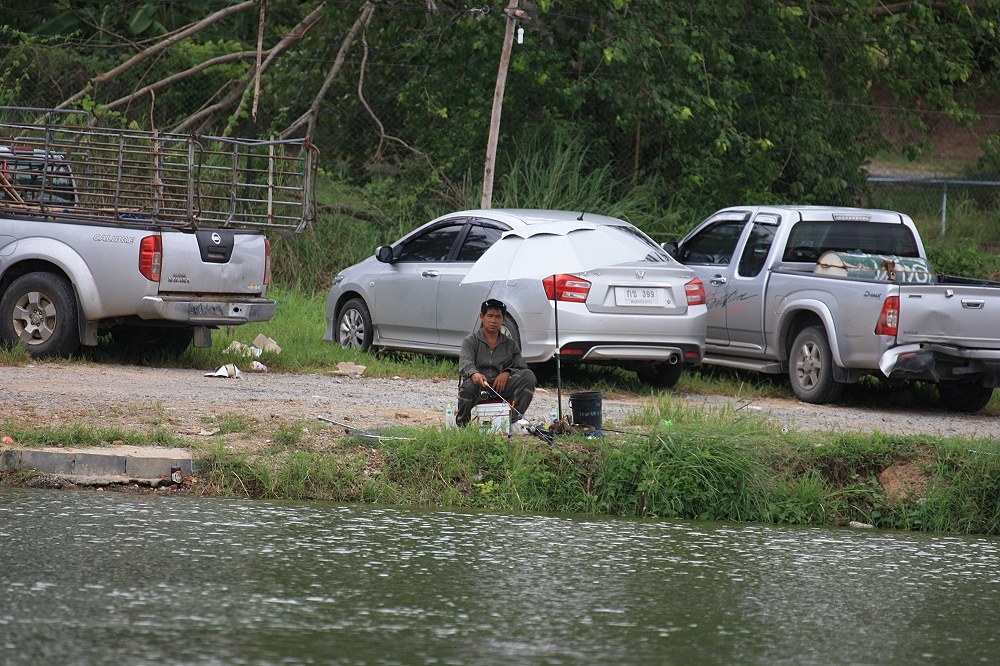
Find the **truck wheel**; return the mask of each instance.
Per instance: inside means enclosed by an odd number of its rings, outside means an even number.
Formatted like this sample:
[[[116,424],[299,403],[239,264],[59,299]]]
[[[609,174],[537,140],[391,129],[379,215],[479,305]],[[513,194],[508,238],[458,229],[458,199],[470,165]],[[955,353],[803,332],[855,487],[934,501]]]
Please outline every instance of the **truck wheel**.
[[[193,330],[188,327],[133,326],[123,325],[112,328],[111,333],[115,346],[130,354],[159,355],[170,357],[177,357],[187,349],[193,340]]]
[[[26,345],[27,351],[32,357],[57,356],[69,355],[79,347],[79,337],[77,321],[77,304],[71,284],[63,277],[47,272],[27,273],[16,279],[0,297],[0,341],[12,345],[21,340]]]
[[[815,404],[824,404],[837,400],[843,389],[843,385],[835,382],[833,376],[833,364],[832,355],[825,331],[818,327],[806,327],[795,337],[789,357],[789,373],[792,390],[796,397],[804,402]]]
[[[683,369],[683,364],[678,362],[674,364],[664,363],[648,364],[637,370],[637,375],[639,380],[655,388],[671,388],[677,384],[681,376]]]
[[[939,398],[943,406],[950,411],[965,412],[969,413],[976,412],[984,408],[991,400],[994,389],[977,383],[967,382],[946,382],[938,384]]]
[[[340,311],[337,326],[337,341],[343,348],[356,349],[362,351],[366,351],[371,347],[373,339],[373,327],[369,310],[363,300],[359,298],[355,298],[348,301]]]

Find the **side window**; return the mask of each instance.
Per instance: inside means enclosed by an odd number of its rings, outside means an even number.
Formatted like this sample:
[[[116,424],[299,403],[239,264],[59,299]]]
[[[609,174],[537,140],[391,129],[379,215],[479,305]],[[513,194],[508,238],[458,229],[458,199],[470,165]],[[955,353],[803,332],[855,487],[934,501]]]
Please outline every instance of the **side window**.
[[[681,249],[680,262],[688,264],[718,264],[723,265],[729,263],[746,223],[742,221],[728,221],[709,227],[687,241]]]
[[[398,261],[403,262],[442,262],[447,260],[456,241],[465,226],[464,220],[462,223],[438,227],[425,233],[410,239],[402,246],[399,256]]]
[[[763,268],[773,242],[776,228],[774,225],[767,225],[756,222],[753,226],[745,248],[741,256],[738,268],[738,275],[745,277],[756,277]]]
[[[503,230],[497,228],[477,225],[473,225],[470,229],[462,245],[456,258],[456,261],[463,262],[473,262],[479,259],[486,250],[499,240],[503,232]]]

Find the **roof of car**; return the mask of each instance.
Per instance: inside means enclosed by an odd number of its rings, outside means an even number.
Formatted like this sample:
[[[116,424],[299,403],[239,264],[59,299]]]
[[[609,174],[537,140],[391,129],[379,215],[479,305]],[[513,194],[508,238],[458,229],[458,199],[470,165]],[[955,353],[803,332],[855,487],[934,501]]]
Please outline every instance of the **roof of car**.
[[[530,209],[499,208],[495,209],[475,209],[451,213],[444,217],[463,216],[476,216],[489,218],[506,223],[510,226],[523,226],[558,221],[580,221],[598,224],[622,224],[623,220],[612,217],[584,211],[551,210],[545,209]]]

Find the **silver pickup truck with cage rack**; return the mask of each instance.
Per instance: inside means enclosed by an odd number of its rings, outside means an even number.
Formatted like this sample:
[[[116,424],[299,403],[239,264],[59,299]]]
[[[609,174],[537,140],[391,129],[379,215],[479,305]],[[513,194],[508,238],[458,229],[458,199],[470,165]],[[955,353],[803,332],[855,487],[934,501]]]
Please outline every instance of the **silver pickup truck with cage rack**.
[[[166,353],[178,353],[192,343],[197,347],[211,346],[211,329],[271,319],[277,304],[266,296],[270,278],[268,233],[301,232],[314,218],[313,185],[318,153],[307,140],[251,140],[92,126],[90,115],[80,112],[0,106],[0,345],[22,342],[32,356],[65,355],[110,333],[115,343]]]

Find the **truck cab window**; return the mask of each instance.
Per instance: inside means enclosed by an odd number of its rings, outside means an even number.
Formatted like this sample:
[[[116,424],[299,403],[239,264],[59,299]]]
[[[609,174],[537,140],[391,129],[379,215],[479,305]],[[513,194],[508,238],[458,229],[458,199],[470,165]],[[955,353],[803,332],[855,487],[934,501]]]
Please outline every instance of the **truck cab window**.
[[[725,221],[707,228],[697,235],[688,240],[681,248],[679,260],[683,263],[694,264],[709,264],[724,265],[729,264],[746,223],[742,221]]]
[[[760,273],[764,266],[774,238],[776,227],[772,224],[766,224],[755,223],[752,229],[745,248],[740,258],[738,269],[738,275],[745,277],[755,277]]]

